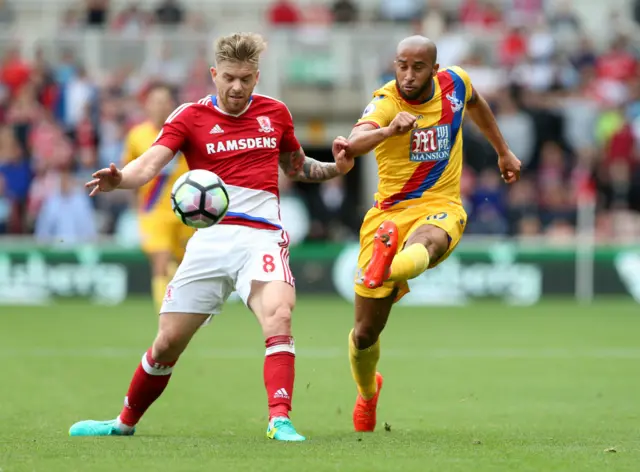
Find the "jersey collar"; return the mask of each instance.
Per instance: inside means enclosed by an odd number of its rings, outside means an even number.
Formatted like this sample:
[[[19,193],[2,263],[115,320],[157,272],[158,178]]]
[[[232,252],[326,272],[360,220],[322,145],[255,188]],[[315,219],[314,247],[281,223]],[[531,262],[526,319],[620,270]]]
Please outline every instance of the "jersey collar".
[[[211,102],[214,108],[221,113],[225,115],[235,117],[239,117],[245,113],[248,110],[252,103],[254,98],[252,94],[246,106],[240,113],[236,114],[232,114],[225,111],[221,109],[218,105],[217,95],[211,95],[210,98],[211,98]]]
[[[420,105],[424,104],[428,102],[434,97],[435,91],[435,78],[432,77],[432,90],[430,96],[426,99],[422,101],[418,100],[411,100],[405,99],[401,92],[396,80],[395,84],[396,90],[401,99],[407,103],[411,105]]]

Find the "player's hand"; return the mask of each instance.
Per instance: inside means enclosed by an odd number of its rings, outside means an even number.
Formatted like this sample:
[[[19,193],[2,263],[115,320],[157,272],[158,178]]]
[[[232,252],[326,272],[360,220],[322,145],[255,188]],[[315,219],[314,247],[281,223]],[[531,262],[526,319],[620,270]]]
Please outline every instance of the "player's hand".
[[[388,137],[402,135],[406,133],[417,126],[417,117],[408,112],[399,112],[396,116],[386,128]]]
[[[521,162],[510,150],[503,154],[498,156],[498,165],[501,172],[501,176],[504,181],[509,184],[513,183],[520,180]]]
[[[115,190],[120,184],[122,180],[122,172],[112,163],[109,167],[99,170],[92,174],[93,179],[85,184],[85,187],[91,189],[90,196],[92,197],[96,195],[100,192],[109,192]]]
[[[338,136],[333,142],[332,147],[332,152],[339,172],[344,175],[348,173],[354,166],[354,158],[347,155],[349,143],[348,139],[342,136]]]

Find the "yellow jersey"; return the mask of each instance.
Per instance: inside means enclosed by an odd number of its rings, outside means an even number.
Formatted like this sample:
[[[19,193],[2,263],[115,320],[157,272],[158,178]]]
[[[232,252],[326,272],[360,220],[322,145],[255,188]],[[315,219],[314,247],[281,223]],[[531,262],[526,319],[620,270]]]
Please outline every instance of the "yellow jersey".
[[[375,150],[378,167],[379,182],[374,206],[381,209],[400,208],[427,201],[448,201],[461,205],[460,184],[462,169],[462,122],[467,103],[472,95],[472,86],[468,75],[461,67],[451,67],[441,70],[433,77],[433,95],[425,102],[407,101],[401,96],[394,79],[373,94],[373,99],[366,108],[356,126],[367,123],[380,127],[388,126],[399,112],[404,111],[417,116],[417,127],[407,134],[386,139]]]
[[[161,173],[145,185],[138,189],[139,210],[144,214],[157,213],[161,214],[166,212],[171,213],[171,205],[170,196],[173,185],[178,177],[189,170],[184,155],[180,154],[175,156],[173,160],[162,169]],[[145,152],[155,141],[160,131],[151,122],[144,122],[131,129],[126,138],[123,160],[125,164],[129,163]]]

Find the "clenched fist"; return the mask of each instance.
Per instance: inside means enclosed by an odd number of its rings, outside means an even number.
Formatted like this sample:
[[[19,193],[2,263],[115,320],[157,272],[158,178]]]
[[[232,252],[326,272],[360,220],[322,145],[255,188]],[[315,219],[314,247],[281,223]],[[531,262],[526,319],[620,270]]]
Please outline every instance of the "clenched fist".
[[[396,116],[386,128],[388,137],[402,135],[406,133],[412,129],[417,126],[417,117],[407,112],[401,111]]]

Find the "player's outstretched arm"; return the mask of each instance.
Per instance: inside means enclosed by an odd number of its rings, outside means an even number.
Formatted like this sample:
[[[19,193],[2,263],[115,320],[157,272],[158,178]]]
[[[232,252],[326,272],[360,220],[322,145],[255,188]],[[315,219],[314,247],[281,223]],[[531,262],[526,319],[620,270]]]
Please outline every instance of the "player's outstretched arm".
[[[284,152],[280,154],[280,166],[286,175],[293,180],[311,183],[317,183],[329,180],[336,177],[341,174],[335,163],[320,162],[310,157],[306,156],[303,149],[299,148],[298,150],[291,152]]]
[[[519,180],[521,163],[511,151],[498,126],[497,122],[489,105],[484,98],[474,90],[471,97],[467,103],[467,112],[472,121],[476,124],[487,139],[491,144],[498,155],[498,164],[502,173],[502,178],[508,183],[512,183]]]
[[[123,189],[134,189],[142,186],[158,175],[163,167],[170,162],[174,155],[172,150],[162,145],[154,145],[146,151],[138,158],[130,162],[121,170],[116,168],[115,164],[111,164],[109,168],[102,169],[97,171],[92,175],[93,179],[84,185],[91,190],[90,196],[94,196],[101,192],[109,192],[118,188]]]

